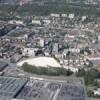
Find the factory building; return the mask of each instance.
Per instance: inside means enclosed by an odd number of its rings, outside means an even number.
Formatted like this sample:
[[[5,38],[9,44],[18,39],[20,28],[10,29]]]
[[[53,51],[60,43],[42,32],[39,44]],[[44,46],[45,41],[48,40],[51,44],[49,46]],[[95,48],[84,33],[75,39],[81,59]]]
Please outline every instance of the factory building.
[[[4,70],[8,65],[7,63],[1,62],[0,63],[0,71]]]
[[[16,97],[20,92],[27,82],[27,79],[21,78],[16,78],[8,77],[0,76],[0,100],[11,100],[11,99]]]

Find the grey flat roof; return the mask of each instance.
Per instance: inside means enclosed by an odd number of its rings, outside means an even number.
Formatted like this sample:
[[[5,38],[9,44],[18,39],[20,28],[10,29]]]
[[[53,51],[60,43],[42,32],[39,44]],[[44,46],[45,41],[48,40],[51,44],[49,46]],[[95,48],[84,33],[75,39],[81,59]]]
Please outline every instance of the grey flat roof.
[[[16,78],[8,77],[0,76],[0,100],[2,98],[6,98],[4,97],[9,98],[14,98],[19,92],[22,88],[27,82],[27,79]]]
[[[1,71],[6,67],[7,67],[8,64],[3,62],[0,62],[0,71]]]

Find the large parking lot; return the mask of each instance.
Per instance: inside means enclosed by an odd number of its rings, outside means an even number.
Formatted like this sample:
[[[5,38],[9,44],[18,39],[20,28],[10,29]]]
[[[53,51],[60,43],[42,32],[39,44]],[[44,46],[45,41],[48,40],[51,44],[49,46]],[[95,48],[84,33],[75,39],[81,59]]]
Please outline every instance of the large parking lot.
[[[65,81],[65,82],[56,81],[52,80],[53,81],[49,80],[41,80],[33,79],[31,80],[30,80],[18,96],[17,98],[21,99],[30,100],[86,100],[85,89],[83,84],[77,85],[72,83],[72,84]]]

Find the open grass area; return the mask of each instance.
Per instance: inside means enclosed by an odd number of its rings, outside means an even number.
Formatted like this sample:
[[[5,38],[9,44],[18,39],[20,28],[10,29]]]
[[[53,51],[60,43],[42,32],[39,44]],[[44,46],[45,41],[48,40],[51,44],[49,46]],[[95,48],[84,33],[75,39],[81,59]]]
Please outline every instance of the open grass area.
[[[77,15],[100,15],[100,9],[98,5],[97,6],[93,5],[76,4],[58,3],[54,3],[50,2],[51,3],[47,2],[49,3],[45,3],[41,5],[32,3],[33,4],[27,4],[22,6],[16,5],[0,5],[0,16],[19,16],[17,15],[22,16],[27,16],[31,15],[29,16],[38,15],[49,15],[51,13],[75,13]]]

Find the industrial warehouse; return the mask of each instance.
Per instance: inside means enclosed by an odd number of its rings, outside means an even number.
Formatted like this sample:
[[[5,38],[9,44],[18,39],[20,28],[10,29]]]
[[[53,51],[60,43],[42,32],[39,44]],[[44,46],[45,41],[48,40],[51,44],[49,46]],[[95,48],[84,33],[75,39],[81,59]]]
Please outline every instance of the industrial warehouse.
[[[16,97],[19,93],[20,90],[21,92],[21,90],[27,82],[27,80],[26,79],[22,79],[9,77],[5,77],[1,76],[0,79],[0,100],[11,100],[11,99]]]
[[[9,64],[2,62],[0,62],[0,71],[4,70],[7,66]]]

